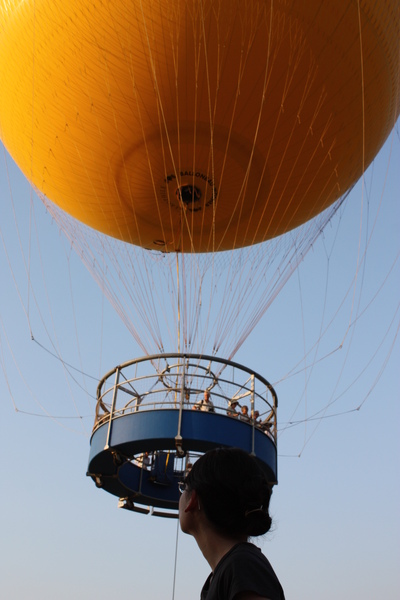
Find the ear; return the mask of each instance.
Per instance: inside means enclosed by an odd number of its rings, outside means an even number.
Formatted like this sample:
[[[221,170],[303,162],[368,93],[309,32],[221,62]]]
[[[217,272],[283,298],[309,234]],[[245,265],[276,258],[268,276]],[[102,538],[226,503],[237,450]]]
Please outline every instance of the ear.
[[[184,510],[184,512],[191,512],[199,510],[200,508],[199,498],[197,493],[195,489],[190,492],[190,497]]]

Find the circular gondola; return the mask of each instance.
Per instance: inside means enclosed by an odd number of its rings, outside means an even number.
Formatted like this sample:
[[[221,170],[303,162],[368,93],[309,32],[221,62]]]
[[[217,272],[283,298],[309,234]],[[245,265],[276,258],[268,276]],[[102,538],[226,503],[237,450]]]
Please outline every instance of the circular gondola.
[[[117,367],[105,375],[98,385],[96,418],[92,434],[88,473],[99,487],[120,498],[120,506],[135,511],[170,517],[177,516],[179,497],[178,485],[199,455],[215,447],[240,447],[256,457],[272,485],[277,483],[277,461],[276,428],[277,395],[267,380],[250,369],[236,363],[210,356],[194,354],[159,354],[130,361]],[[210,401],[204,402],[205,391],[209,393]]]

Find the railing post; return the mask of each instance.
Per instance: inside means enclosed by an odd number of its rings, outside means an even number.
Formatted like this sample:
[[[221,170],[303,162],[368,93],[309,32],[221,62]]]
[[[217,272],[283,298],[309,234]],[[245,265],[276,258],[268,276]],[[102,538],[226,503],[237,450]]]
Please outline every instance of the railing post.
[[[270,391],[273,398],[273,437],[276,445],[277,441],[277,397],[275,391],[271,389]]]
[[[111,406],[109,422],[107,435],[106,442],[104,449],[106,450],[110,448],[110,446],[109,441],[110,443],[112,424],[115,407],[118,388],[119,379],[120,373],[120,367],[116,367],[116,373],[113,393],[112,404]]]
[[[178,429],[177,434],[175,438],[175,443],[177,451],[178,456],[183,456],[184,454],[182,447],[182,443],[183,439],[181,435],[182,419],[182,415],[183,407],[185,396],[185,381],[186,371],[185,367],[186,365],[184,357],[183,363],[182,382],[181,387],[180,400],[178,422]]]
[[[255,378],[253,372],[251,375],[251,395],[250,408],[250,417],[252,421],[252,449],[251,454],[255,456],[255,428],[254,407],[254,400],[255,382]]]

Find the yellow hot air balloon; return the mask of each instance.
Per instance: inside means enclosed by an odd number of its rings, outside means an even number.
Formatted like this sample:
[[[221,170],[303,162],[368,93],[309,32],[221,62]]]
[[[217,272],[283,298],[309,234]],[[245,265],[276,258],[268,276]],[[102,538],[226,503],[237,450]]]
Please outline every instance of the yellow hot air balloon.
[[[345,2],[238,0],[165,0],[44,2],[3,0],[0,4],[0,138],[25,174],[43,194],[77,219],[107,234],[146,248],[188,252],[218,251],[250,245],[277,236],[310,219],[338,199],[362,174],[392,129],[399,107],[398,38],[398,0],[349,0]]]

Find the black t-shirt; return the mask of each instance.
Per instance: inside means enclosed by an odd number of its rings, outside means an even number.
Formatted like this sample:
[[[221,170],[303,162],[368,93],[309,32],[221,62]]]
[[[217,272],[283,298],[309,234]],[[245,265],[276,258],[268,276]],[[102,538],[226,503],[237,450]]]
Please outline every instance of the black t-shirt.
[[[250,543],[244,542],[236,545],[224,555],[206,581],[201,592],[201,600],[233,600],[241,592],[250,591],[270,600],[284,600],[284,593],[278,579],[269,562],[260,549]]]

